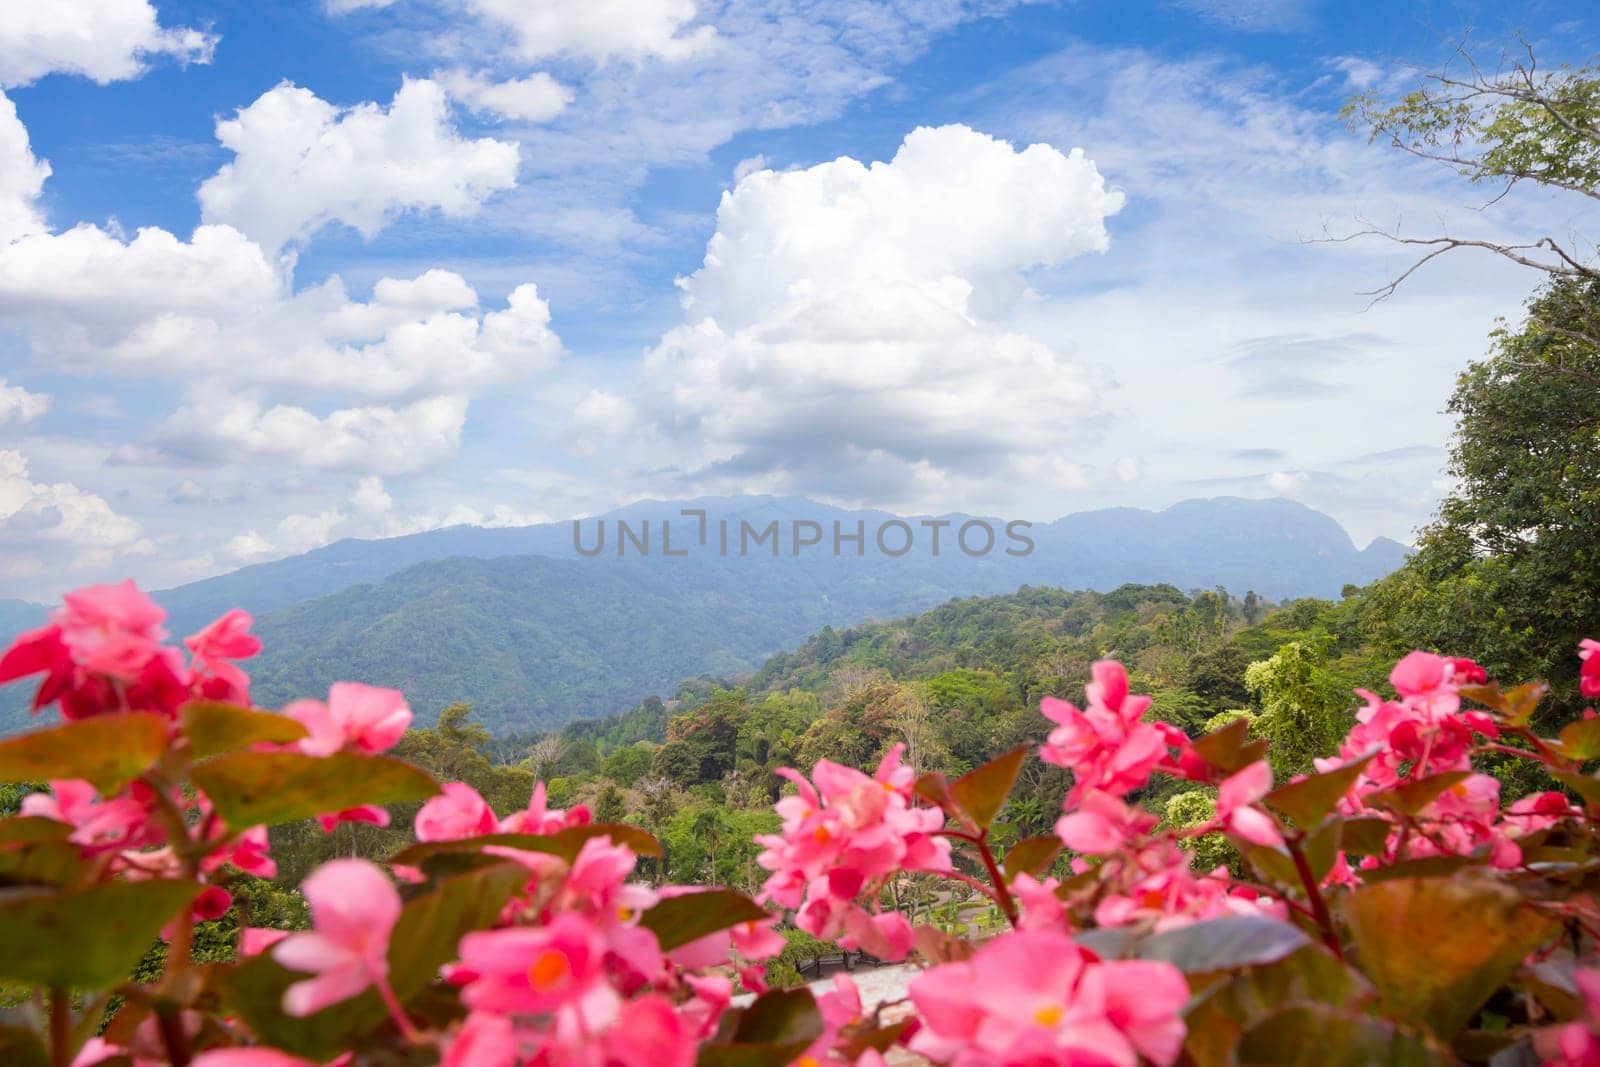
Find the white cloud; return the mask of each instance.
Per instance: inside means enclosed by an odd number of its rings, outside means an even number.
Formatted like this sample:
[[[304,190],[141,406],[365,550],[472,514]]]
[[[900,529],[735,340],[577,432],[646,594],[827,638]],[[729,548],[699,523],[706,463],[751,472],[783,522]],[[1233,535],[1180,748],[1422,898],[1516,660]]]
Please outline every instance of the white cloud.
[[[392,400],[444,393],[465,394],[492,383],[545,370],[555,363],[562,346],[549,327],[550,310],[531,283],[513,289],[503,310],[480,310],[478,296],[458,274],[434,269],[412,279],[380,279],[369,302],[351,300],[338,277],[295,294],[258,247],[230,226],[201,226],[187,243],[160,229],[144,229],[128,242],[88,225],[58,235],[38,234],[0,248],[0,320],[26,326],[35,358],[63,367],[129,376],[224,378],[241,386],[270,386]]]
[[[199,195],[204,221],[230,224],[270,251],[305,240],[328,223],[344,223],[369,238],[404,211],[436,209],[448,216],[470,215],[492,193],[515,185],[520,156],[516,144],[489,139],[463,140],[450,124],[445,90],[432,81],[407,79],[387,110],[372,102],[341,110],[305,89],[284,82],[216,126],[217,137],[236,157],[200,186]]]
[[[392,6],[395,0],[325,0],[325,8],[331,14],[345,14],[357,11],[371,9],[375,10],[382,9]]]
[[[10,0],[0,21],[0,86],[22,86],[51,73],[78,74],[103,84],[135,77],[142,72],[146,58],[167,54],[182,62],[209,62],[217,39],[196,29],[161,28],[155,8],[146,0],[50,0],[36,3],[25,0]]]
[[[0,91],[0,246],[14,239],[44,230],[44,221],[38,209],[38,199],[45,181],[51,172],[49,164],[36,159],[31,150],[28,132],[18,117],[14,103]]]
[[[697,13],[694,0],[541,0],[537,4],[519,0],[467,0],[469,7],[484,18],[503,25],[512,33],[516,53],[527,60],[562,54],[602,60],[614,56],[633,58],[657,56],[673,59],[691,55],[709,46],[717,36],[711,25],[685,30]]]
[[[532,122],[545,122],[560,114],[572,101],[574,94],[547,73],[538,72],[526,77],[497,81],[481,72],[476,73],[460,69],[435,73],[433,80],[444,87],[449,96],[477,112],[490,114],[505,119]]]
[[[114,512],[105,500],[70,483],[35,483],[30,477],[28,461],[20,451],[0,449],[0,544],[35,560],[41,548],[58,547],[79,556],[114,550],[139,552],[149,550],[138,523]]]
[[[122,457],[125,462],[184,460],[211,463],[247,460],[288,463],[296,470],[370,472],[385,474],[409,474],[432,467],[456,455],[466,414],[467,400],[451,396],[430,397],[401,407],[373,406],[335,410],[324,416],[291,404],[267,406],[247,397],[225,396],[193,400],[166,420],[158,434],[154,454],[135,451]]]
[[[4,377],[0,376],[0,427],[11,423],[24,424],[39,418],[49,410],[53,398],[45,394],[31,392],[20,386],[10,386]]]
[[[848,158],[784,173],[757,171],[724,196],[702,268],[682,284],[688,321],[668,333],[648,357],[648,368],[661,391],[660,431],[688,450],[684,474],[693,484],[812,492],[836,499],[910,503],[1026,476],[1065,488],[1079,487],[1089,475],[1065,454],[1099,406],[1097,378],[1061,350],[1008,325],[1014,303],[1028,294],[1023,272],[1107,247],[1105,221],[1123,202],[1083,155],[1038,144],[1021,150],[960,125],[913,131],[890,162],[866,165]]]

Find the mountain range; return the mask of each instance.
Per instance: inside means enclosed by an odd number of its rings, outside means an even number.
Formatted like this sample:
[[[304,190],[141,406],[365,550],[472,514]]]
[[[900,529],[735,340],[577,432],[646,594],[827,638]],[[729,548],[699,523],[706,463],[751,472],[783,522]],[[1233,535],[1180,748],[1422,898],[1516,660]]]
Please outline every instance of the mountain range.
[[[820,630],[915,613],[954,597],[1010,592],[1024,585],[1106,590],[1130,581],[1255,592],[1270,599],[1337,595],[1345,584],[1367,584],[1401,564],[1406,548],[1384,537],[1359,550],[1335,519],[1290,501],[1225,498],[1186,501],[1158,512],[1121,508],[1085,512],[1026,527],[968,515],[900,517],[882,511],[847,511],[795,497],[725,497],[673,502],[643,502],[591,519],[501,529],[458,527],[381,540],[344,540],[310,552],[158,592],[174,633],[189,633],[232,606],[252,611],[267,648],[249,666],[257,702],[269,707],[347,678],[402,688],[425,723],[452,700],[472,701],[481,719],[501,732],[523,732],[610,714],[652,693],[670,694],[686,676],[739,674]],[[0,633],[39,624],[45,607],[0,599]],[[15,723],[22,694],[0,690],[0,711]]]

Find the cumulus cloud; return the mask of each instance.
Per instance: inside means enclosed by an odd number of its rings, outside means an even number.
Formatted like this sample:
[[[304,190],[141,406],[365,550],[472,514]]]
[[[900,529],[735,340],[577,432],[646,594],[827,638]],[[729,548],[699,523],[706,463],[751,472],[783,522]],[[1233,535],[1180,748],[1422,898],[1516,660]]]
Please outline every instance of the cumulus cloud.
[[[444,88],[450,97],[476,112],[489,114],[504,119],[543,123],[559,114],[571,103],[574,93],[545,72],[538,72],[529,76],[498,81],[483,73],[457,69],[435,73],[434,80]]]
[[[1107,247],[1105,220],[1123,204],[1086,157],[1042,145],[1018,148],[960,125],[910,133],[892,160],[866,165],[847,157],[800,171],[752,173],[723,198],[702,268],[681,283],[688,322],[669,332],[647,358],[647,367],[667,394],[661,431],[696,449],[685,474],[714,484],[808,491],[843,499],[891,498],[957,491],[1009,473],[1068,488],[1083,484],[1085,472],[1062,453],[1098,407],[1096,378],[1067,354],[1007,325],[1010,305],[1028,293],[1023,272]]]
[[[335,410],[324,416],[291,404],[266,405],[245,396],[194,399],[163,422],[152,452],[136,451],[122,456],[124,462],[173,460],[211,463],[246,460],[288,462],[294,469],[408,474],[426,469],[456,455],[468,402],[457,396],[430,397],[401,407],[373,406]]]
[[[21,578],[42,568],[46,560],[68,559],[79,565],[96,563],[108,552],[143,553],[151,550],[138,523],[115,512],[105,500],[70,483],[36,483],[31,478],[27,458],[17,450],[0,450],[0,545],[7,547],[5,572]]]
[[[47,3],[9,2],[0,23],[0,86],[21,86],[55,72],[82,75],[101,84],[133,78],[142,72],[146,58],[164,54],[183,62],[209,62],[217,39],[196,29],[160,27],[156,10],[147,0],[51,0]]]
[[[526,60],[558,55],[569,55],[602,60],[616,56],[630,58],[657,56],[671,59],[684,57],[706,48],[715,40],[716,32],[710,25],[686,29],[697,13],[694,0],[542,0],[534,5],[522,0],[468,0],[468,6],[482,17],[509,30],[516,53]]]
[[[307,239],[326,224],[343,223],[369,238],[404,211],[436,209],[448,216],[468,215],[491,194],[515,185],[519,156],[517,145],[488,138],[464,140],[450,123],[445,90],[433,81],[407,79],[387,109],[370,102],[343,110],[286,81],[216,126],[217,137],[236,157],[200,186],[199,195],[204,221],[230,224],[270,251]]]
[[[413,279],[381,278],[368,301],[352,300],[338,277],[297,293],[269,263],[260,247],[230,226],[199,227],[188,242],[153,227],[126,241],[95,227],[81,226],[62,234],[37,234],[0,248],[0,320],[27,326],[34,355],[60,366],[124,375],[224,377],[242,385],[277,386],[387,400],[412,398],[429,393],[468,393],[493,382],[548,369],[562,348],[549,326],[549,307],[531,283],[513,289],[503,310],[481,310],[476,292],[456,273],[433,269]]]
[[[49,164],[36,159],[32,152],[28,132],[18,117],[14,103],[0,91],[0,245],[44,229],[44,222],[37,203],[45,181],[51,172]]]
[[[31,392],[20,386],[9,386],[4,376],[0,376],[0,426],[11,424],[24,424],[39,418],[48,411],[51,405],[51,397],[44,394]]]

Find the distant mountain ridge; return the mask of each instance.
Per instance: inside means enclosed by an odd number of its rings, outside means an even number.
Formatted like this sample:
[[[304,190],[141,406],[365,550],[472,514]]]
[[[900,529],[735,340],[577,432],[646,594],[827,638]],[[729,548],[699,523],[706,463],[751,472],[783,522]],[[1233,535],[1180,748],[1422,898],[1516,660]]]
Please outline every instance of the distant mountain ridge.
[[[345,677],[405,689],[424,722],[451,700],[472,700],[483,720],[502,730],[538,729],[612,713],[651,693],[669,693],[684,677],[745,672],[820,630],[922,611],[952,597],[1010,592],[1023,585],[1106,590],[1131,582],[1256,592],[1273,600],[1308,595],[1336,597],[1344,584],[1366,584],[1399,566],[1407,550],[1386,538],[1358,550],[1336,520],[1289,500],[1190,500],[1158,512],[1119,508],[1074,514],[1016,531],[1033,542],[1031,553],[1009,556],[1005,521],[961,515],[901,517],[878,511],[848,511],[794,497],[733,497],[674,502],[642,502],[581,523],[578,542],[592,551],[600,522],[608,524],[606,550],[590,559],[578,551],[571,521],[508,529],[460,527],[377,541],[351,540],[157,593],[175,633],[187,634],[234,605],[255,613],[267,650],[251,666],[258,701],[271,705]],[[997,540],[990,552],[970,556],[953,542],[964,523],[986,522]],[[774,522],[782,539],[775,557],[766,543],[739,555],[741,523],[761,532]],[[0,623],[33,625],[44,613],[37,605],[0,601]],[[617,555],[618,520],[638,538],[650,523],[650,554],[642,557],[632,541]],[[706,511],[708,543],[698,544],[698,519],[681,514],[686,508]],[[884,554],[874,535],[882,528],[893,553],[911,533],[911,547],[902,555]],[[719,519],[735,530],[730,555],[719,552]],[[671,544],[683,556],[662,556],[662,522],[672,523]],[[834,522],[846,537],[841,555],[831,552]],[[793,546],[813,536],[813,523],[821,532],[821,545]],[[944,522],[938,556],[928,535]],[[985,532],[974,524],[971,546],[982,545]],[[864,545],[848,540],[861,524]]]

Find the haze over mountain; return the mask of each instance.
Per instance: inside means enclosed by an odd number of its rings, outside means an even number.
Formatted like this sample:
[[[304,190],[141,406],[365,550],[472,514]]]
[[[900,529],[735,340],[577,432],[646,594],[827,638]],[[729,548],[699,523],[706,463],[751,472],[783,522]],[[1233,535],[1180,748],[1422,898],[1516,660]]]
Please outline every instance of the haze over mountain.
[[[1398,567],[1406,549],[1384,538],[1359,551],[1334,519],[1288,500],[1189,500],[1159,512],[1122,508],[1080,513],[1008,533],[1006,521],[959,515],[903,518],[879,511],[848,511],[791,497],[737,497],[633,504],[575,527],[569,522],[503,529],[460,527],[378,541],[351,540],[158,593],[175,633],[188,633],[233,605],[255,613],[267,649],[251,666],[258,701],[269,706],[347,678],[404,689],[424,723],[449,701],[469,700],[496,730],[527,730],[615,712],[649,693],[670,693],[685,676],[744,672],[822,629],[915,613],[955,596],[1009,592],[1025,584],[1106,591],[1126,582],[1170,583],[1182,589],[1219,586],[1276,599],[1310,595],[1335,597],[1347,583],[1364,584]],[[0,621],[14,630],[42,618],[41,607],[3,600]],[[663,555],[664,522],[671,524],[671,557]],[[688,509],[706,512],[704,545],[698,520]]]

